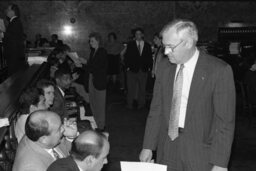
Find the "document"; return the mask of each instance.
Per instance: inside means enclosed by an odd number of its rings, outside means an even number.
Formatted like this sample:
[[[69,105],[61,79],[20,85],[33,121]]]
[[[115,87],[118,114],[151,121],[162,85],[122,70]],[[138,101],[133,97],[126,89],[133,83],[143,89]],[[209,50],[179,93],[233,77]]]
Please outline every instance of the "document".
[[[79,57],[77,53],[75,52],[70,52],[66,54],[73,60],[73,61],[76,67],[82,67],[82,64],[86,64],[88,62],[84,59]]]
[[[167,171],[167,167],[166,165],[162,165],[153,163],[139,162],[131,162],[121,161],[121,171]]]

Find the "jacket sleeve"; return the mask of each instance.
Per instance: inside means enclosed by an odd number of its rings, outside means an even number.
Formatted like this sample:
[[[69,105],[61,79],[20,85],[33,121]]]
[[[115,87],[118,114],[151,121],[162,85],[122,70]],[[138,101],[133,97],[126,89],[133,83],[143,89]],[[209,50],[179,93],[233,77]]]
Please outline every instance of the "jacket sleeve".
[[[147,120],[146,125],[144,137],[143,147],[144,149],[148,149],[155,150],[157,145],[159,132],[160,128],[160,117],[162,105],[162,100],[161,86],[161,82],[162,70],[159,69],[157,72],[156,79],[154,85],[153,98],[151,103],[150,110]],[[161,68],[163,67],[158,67]]]
[[[213,137],[213,141],[211,147],[210,162],[214,165],[223,167],[227,167],[231,151],[231,148],[233,140],[235,124],[235,89],[232,71],[230,66],[226,64],[226,66],[219,70],[218,76],[215,87],[213,97],[214,113],[215,127]]]

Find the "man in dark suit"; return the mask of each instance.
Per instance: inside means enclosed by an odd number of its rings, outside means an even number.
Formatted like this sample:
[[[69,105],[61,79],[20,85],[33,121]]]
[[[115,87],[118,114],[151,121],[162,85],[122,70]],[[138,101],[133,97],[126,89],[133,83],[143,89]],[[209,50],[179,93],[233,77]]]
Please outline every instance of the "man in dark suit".
[[[9,5],[6,11],[6,14],[9,19],[9,24],[4,35],[3,45],[4,49],[3,53],[5,58],[7,62],[8,71],[8,75],[12,75],[18,71],[26,68],[27,64],[25,57],[25,51],[23,27],[21,22],[19,18],[20,14],[18,6],[16,4],[13,4]]]
[[[235,90],[233,76],[231,68],[228,64],[221,60],[201,52],[196,48],[198,37],[197,28],[193,22],[184,20],[175,20],[164,27],[162,31],[163,40],[162,41],[165,48],[165,53],[169,59],[163,59],[159,64],[154,89],[154,93],[149,115],[147,121],[144,139],[143,149],[140,154],[140,160],[146,162],[152,161],[152,150],[157,150],[157,162],[168,166],[168,171],[227,171],[228,164],[233,140],[235,121]]]
[[[65,96],[65,90],[69,88],[71,84],[71,75],[69,71],[61,68],[62,69],[58,69],[55,73],[55,77],[56,85],[54,89],[54,99],[52,107],[50,107],[50,110],[55,112],[60,115],[62,119],[66,117],[68,117],[69,113],[66,108],[65,102],[66,103],[64,96]]]
[[[109,152],[110,146],[106,136],[104,134],[91,130],[90,131],[86,131],[81,134],[73,141],[72,146],[69,157],[57,160],[53,163],[51,164],[47,170],[48,171],[100,171],[103,166],[103,165],[107,163],[107,156]]]
[[[138,106],[138,108],[143,108],[145,104],[146,96],[146,87],[148,72],[151,70],[152,66],[152,53],[150,44],[144,41],[143,39],[144,35],[144,31],[140,28],[137,28],[134,30],[135,40],[128,43],[124,61],[127,69],[127,91],[128,89],[127,96],[127,108],[132,109],[133,107],[133,100],[137,98]],[[137,95],[138,93],[138,97],[136,97]]]
[[[59,116],[55,113],[50,111],[43,110],[39,110],[30,114],[25,125],[25,130],[26,136],[23,137],[18,146],[12,171],[45,171],[53,161],[54,162],[56,159],[65,157],[69,155],[69,151],[71,148],[71,142],[77,135],[77,128],[76,123],[68,120],[65,120],[63,124]]]

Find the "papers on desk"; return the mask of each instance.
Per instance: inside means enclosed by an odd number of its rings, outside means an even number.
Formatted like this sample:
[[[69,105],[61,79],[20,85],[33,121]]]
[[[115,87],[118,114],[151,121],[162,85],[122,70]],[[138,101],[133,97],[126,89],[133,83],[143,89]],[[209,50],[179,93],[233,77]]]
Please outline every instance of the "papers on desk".
[[[5,25],[3,19],[0,18],[0,40],[1,42],[4,36],[4,32],[6,31]]]
[[[4,20],[0,18],[0,32],[5,32],[6,30],[4,22]]]
[[[9,126],[9,119],[7,118],[0,118],[0,128],[5,126]]]
[[[139,162],[127,162],[121,161],[121,171],[167,171],[167,167],[166,165],[162,165],[153,163]]]
[[[42,63],[47,61],[47,57],[39,56],[34,56],[32,57],[28,57],[28,63],[30,66],[34,64],[42,64]]]

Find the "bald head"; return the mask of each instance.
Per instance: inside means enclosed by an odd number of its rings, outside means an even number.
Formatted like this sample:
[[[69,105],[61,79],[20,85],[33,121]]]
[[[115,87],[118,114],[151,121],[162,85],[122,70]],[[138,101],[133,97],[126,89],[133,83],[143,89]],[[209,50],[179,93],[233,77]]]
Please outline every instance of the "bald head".
[[[106,136],[104,134],[97,132],[93,130],[89,130],[82,133],[73,141],[71,151],[70,153],[73,158],[81,161],[85,159],[86,157],[90,155],[96,157],[94,158],[98,158],[101,154],[104,147],[104,146],[108,148],[109,148],[109,143]]]
[[[43,136],[47,136],[50,135],[51,131],[50,128],[54,121],[59,120],[60,123],[60,117],[55,113],[50,111],[44,110],[37,110],[39,111],[32,112],[27,119],[25,126],[25,132],[28,138],[32,140],[33,141],[38,141],[39,138]]]

